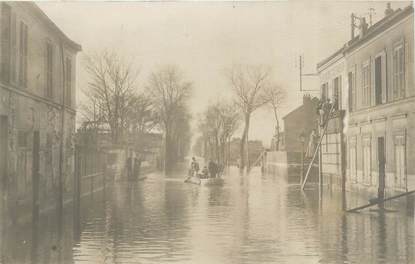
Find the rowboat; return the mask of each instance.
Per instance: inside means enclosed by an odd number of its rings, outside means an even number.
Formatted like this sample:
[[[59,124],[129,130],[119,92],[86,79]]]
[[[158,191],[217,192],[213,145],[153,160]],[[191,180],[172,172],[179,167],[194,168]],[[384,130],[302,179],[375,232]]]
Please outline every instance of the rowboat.
[[[183,182],[194,184],[208,186],[220,186],[224,184],[224,180],[221,178],[200,178],[196,176],[193,176],[188,178]]]
[[[188,183],[200,185],[201,183],[201,182],[200,178],[196,176],[191,176],[193,177],[189,177],[183,182]]]
[[[221,178],[208,178],[206,179],[200,179],[201,183],[201,185],[210,186],[220,186],[224,184],[224,180]]]

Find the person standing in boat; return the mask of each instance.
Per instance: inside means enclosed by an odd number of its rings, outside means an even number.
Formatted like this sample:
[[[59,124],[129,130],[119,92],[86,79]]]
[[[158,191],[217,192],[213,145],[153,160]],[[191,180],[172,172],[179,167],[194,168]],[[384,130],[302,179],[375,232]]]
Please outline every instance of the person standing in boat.
[[[195,157],[192,157],[191,167],[192,173],[193,176],[197,176],[199,169],[199,165]]]
[[[204,166],[201,172],[201,174],[200,178],[205,179],[209,178],[209,172],[206,166]]]
[[[140,174],[141,166],[142,161],[141,158],[139,158],[135,157],[134,160],[134,178],[137,180],[138,179]]]
[[[208,168],[209,172],[211,178],[215,178],[217,174],[218,170],[218,167],[216,163],[211,160],[210,160],[208,164]]]

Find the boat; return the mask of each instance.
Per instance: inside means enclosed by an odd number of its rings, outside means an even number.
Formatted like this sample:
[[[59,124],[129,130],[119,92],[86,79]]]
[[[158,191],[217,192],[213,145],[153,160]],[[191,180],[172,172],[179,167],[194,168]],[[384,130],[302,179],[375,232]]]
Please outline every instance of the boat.
[[[192,177],[185,178],[187,179],[183,182],[188,183],[200,185],[201,183],[201,179],[199,177],[195,176],[190,176]]]
[[[201,185],[208,186],[222,186],[224,184],[224,180],[221,178],[209,178],[205,179],[200,179]]]
[[[192,177],[188,177],[184,182],[194,184],[208,186],[220,186],[224,184],[224,180],[221,178],[202,178],[198,176],[190,176]]]

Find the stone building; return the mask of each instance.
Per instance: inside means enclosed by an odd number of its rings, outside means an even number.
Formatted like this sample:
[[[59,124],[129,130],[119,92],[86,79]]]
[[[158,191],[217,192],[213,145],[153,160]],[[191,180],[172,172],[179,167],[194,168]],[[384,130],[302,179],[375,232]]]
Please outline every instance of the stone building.
[[[414,22],[413,7],[409,6],[403,9],[385,11],[385,17],[370,27],[362,26],[358,36],[353,36],[341,49],[318,65],[318,70],[320,74],[322,98],[331,92],[339,98],[339,110],[332,117],[329,124],[331,129],[325,139],[329,144],[330,154],[334,159],[323,159],[323,170],[326,182],[340,181],[342,167],[346,181],[346,188],[364,193],[376,193],[379,189],[384,190],[389,194],[411,190],[415,189],[415,150],[415,102],[413,42],[414,36]],[[324,145],[322,151],[324,156]]]
[[[76,54],[81,50],[81,46],[68,38],[44,13],[36,4],[29,2],[0,2],[0,109],[0,172],[3,197],[9,205],[25,207],[33,197],[33,188],[32,184],[35,176],[32,166],[39,166],[38,178],[40,207],[45,207],[44,201],[51,200],[50,196],[56,194],[60,175],[60,159],[63,158],[62,169],[63,192],[67,194],[72,189],[74,145],[73,138],[75,132],[76,96],[75,92]],[[39,138],[39,155],[33,152],[37,147],[37,138]],[[63,156],[59,149],[63,142]]]

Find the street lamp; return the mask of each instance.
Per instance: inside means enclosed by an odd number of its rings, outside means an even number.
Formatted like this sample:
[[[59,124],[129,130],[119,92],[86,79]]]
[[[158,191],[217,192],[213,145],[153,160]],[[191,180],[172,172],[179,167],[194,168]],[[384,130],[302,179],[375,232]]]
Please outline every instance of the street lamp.
[[[304,148],[305,136],[304,131],[300,133],[299,138],[299,139],[301,143],[301,162],[300,179],[300,186],[303,182],[304,172]]]

